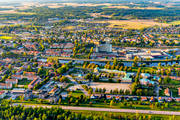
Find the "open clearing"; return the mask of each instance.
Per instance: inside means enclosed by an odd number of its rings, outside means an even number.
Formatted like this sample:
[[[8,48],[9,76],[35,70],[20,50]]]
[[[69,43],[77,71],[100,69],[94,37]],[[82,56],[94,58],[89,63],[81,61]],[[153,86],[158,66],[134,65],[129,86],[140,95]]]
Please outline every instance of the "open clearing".
[[[132,91],[131,90],[130,87],[131,89],[131,84],[127,84],[115,83],[106,83],[94,82],[90,84],[90,88],[91,87],[95,90],[97,88],[103,88],[101,89],[105,88],[106,90],[106,92],[110,92],[110,90],[115,90],[116,89],[120,90],[120,89]]]
[[[140,29],[148,27],[157,26],[155,25],[160,26],[166,27],[164,26],[169,26],[169,24],[163,23],[154,22],[153,20],[109,20],[105,21],[93,21],[93,23],[107,23],[111,24],[106,27],[116,28],[131,29]]]

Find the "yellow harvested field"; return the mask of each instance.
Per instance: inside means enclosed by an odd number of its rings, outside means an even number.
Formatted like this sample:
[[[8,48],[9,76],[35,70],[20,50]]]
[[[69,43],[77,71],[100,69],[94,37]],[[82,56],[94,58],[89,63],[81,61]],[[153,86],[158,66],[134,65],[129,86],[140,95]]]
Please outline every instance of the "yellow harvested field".
[[[128,6],[108,6],[107,8],[129,9],[129,7]],[[106,8],[106,7],[105,8]]]
[[[18,14],[29,15],[33,15],[35,13],[25,12],[20,12],[13,10],[8,10],[4,11],[0,11],[0,14]]]
[[[90,84],[90,87],[94,89],[95,90],[97,88],[103,88],[101,89],[105,88],[106,90],[106,92],[110,92],[110,90],[115,90],[116,89],[120,90],[120,89],[124,90],[128,90],[131,91],[131,84],[127,84],[115,83],[106,83],[94,82]]]
[[[111,8],[124,9],[143,9],[156,10],[164,9],[164,8],[150,7],[135,7],[131,8],[128,6],[119,5],[113,6],[110,5],[104,8]]]
[[[71,30],[75,28],[75,26],[67,26],[61,29],[65,30]]]
[[[8,36],[0,36],[0,39],[8,40],[13,38],[12,37]]]
[[[68,6],[78,7],[79,6],[111,6],[113,4],[107,3],[98,4],[86,3],[82,4],[84,3],[80,4],[81,3],[61,3],[61,5]]]
[[[151,7],[144,7],[146,8],[140,7],[136,7],[132,9],[143,9],[156,10],[160,10],[165,8],[163,8]]]
[[[107,27],[116,28],[131,29],[140,29],[148,27],[151,27],[156,25],[166,27],[164,26],[168,26],[170,24],[162,23],[155,22],[152,20],[108,20],[106,21],[93,21],[93,23],[107,23],[111,24]]]
[[[52,8],[58,8],[63,7],[65,6],[54,5],[50,5],[47,7]]]
[[[180,25],[180,21],[172,21],[174,22],[170,22],[169,24],[174,25]]]

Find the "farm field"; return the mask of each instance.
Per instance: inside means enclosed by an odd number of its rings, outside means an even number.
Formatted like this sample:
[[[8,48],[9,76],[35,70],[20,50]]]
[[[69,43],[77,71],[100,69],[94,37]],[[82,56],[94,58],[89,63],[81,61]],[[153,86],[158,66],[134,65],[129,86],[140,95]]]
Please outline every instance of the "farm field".
[[[9,36],[0,36],[0,39],[9,40],[13,38]]]
[[[67,26],[61,29],[65,30],[71,30],[75,28],[75,26]]]
[[[170,22],[169,24],[174,25],[179,25],[180,23],[180,21],[172,21],[174,22]]]
[[[114,6],[116,5],[112,6],[104,7],[105,8],[111,8],[124,9],[140,9],[153,10],[160,10],[165,8],[152,7],[135,7],[131,8],[127,6],[118,5]]]
[[[166,27],[164,26],[169,26],[169,24],[163,23],[154,22],[153,20],[108,20],[106,21],[94,21],[94,23],[108,23],[110,24],[106,27],[115,28],[130,29],[140,29],[148,27],[157,26],[155,25]]]

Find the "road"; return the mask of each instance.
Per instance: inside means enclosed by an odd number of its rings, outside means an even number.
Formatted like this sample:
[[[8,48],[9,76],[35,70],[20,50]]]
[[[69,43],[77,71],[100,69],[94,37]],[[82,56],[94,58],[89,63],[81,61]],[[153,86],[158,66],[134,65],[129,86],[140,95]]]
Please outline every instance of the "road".
[[[81,107],[65,106],[58,106],[61,108],[67,110],[82,110],[93,111],[97,111],[112,112],[117,112],[132,113],[137,113],[150,114],[154,114],[169,115],[180,115],[180,112],[168,111],[163,111],[147,110],[143,110],[127,109],[119,109],[105,108],[101,108],[85,107]],[[50,108],[55,106],[45,105],[24,105],[24,107],[34,107],[32,108],[37,107],[39,107]],[[14,104],[15,106],[19,104]]]

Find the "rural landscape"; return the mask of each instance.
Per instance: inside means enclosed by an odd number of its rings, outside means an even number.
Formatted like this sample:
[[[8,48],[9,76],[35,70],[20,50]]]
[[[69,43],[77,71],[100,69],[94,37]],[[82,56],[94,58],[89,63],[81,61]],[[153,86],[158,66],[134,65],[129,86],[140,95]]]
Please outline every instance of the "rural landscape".
[[[180,120],[180,0],[175,0],[90,0],[10,0],[4,1],[0,1],[0,119],[3,120]]]

